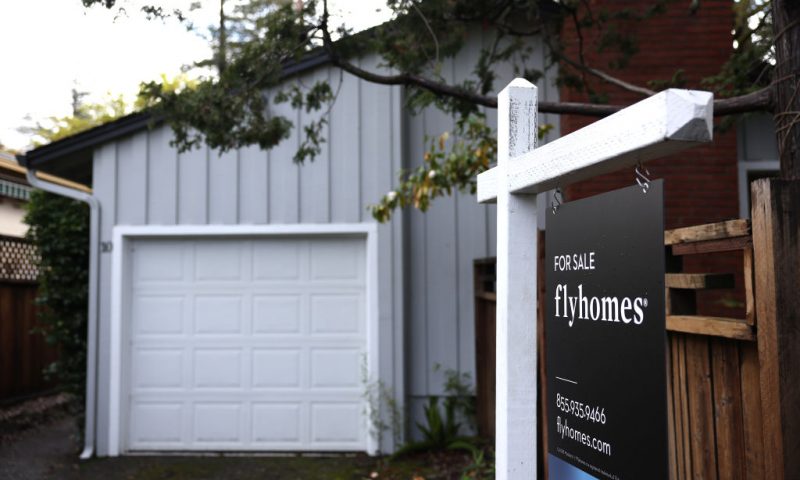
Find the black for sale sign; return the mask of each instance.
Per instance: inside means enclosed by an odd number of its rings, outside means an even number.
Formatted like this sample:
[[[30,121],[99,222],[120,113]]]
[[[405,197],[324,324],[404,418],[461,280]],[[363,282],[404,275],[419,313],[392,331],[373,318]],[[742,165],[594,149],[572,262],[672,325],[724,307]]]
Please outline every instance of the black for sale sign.
[[[546,338],[549,478],[553,480],[602,479],[667,479],[667,421],[666,400],[663,211],[663,181],[653,181],[647,193],[635,186],[564,204],[554,213],[549,210],[546,225]]]

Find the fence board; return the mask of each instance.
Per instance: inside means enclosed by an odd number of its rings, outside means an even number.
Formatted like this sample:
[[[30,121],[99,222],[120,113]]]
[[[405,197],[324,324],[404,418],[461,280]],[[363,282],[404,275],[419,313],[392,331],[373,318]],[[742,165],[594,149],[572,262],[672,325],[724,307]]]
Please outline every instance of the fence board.
[[[496,355],[496,298],[494,292],[494,259],[476,261],[474,273],[475,299],[476,318],[475,322],[476,362],[476,403],[478,407],[476,412],[478,432],[482,437],[493,438],[495,431],[495,411],[496,379],[495,375]]]
[[[20,397],[32,395],[52,387],[53,383],[45,380],[42,370],[58,356],[56,350],[47,344],[41,334],[33,332],[37,325],[35,301],[37,288],[36,280],[38,275],[37,254],[34,245],[24,239],[0,235],[0,401],[7,401]]]
[[[760,369],[756,344],[750,343],[740,344],[741,383],[743,418],[743,438],[746,478],[751,479],[760,479],[765,478],[764,463],[764,451],[762,417],[762,409],[760,393]]]
[[[716,451],[717,467],[719,478],[735,480],[744,478],[744,458],[740,453],[744,451],[741,397],[741,384],[739,366],[739,353],[736,343],[725,339],[713,338],[711,342],[713,380],[714,418],[716,434]]]
[[[713,480],[717,479],[714,461],[714,435],[711,376],[708,339],[701,337],[693,336],[686,339],[687,372],[689,407],[689,419],[692,456],[693,478],[697,480]]]
[[[800,384],[797,380],[797,370],[800,363],[800,296],[797,291],[800,275],[796,259],[800,246],[800,181],[771,179],[761,179],[751,183],[752,193],[753,242],[756,258],[756,272],[755,277],[759,359],[764,434],[765,476],[777,480],[800,478],[800,409]]]
[[[675,339],[676,347],[678,355],[678,368],[677,385],[675,386],[678,391],[680,401],[681,435],[683,466],[683,478],[688,480],[693,478],[691,439],[689,419],[689,406],[686,355],[686,337],[677,335]]]
[[[668,340],[666,349],[667,365],[667,398],[668,430],[668,466],[669,478],[673,480],[678,479],[677,451],[676,426],[675,424],[676,416],[674,412],[674,400],[672,382],[672,360],[673,356],[672,351],[672,343]]]
[[[45,380],[43,373],[44,368],[58,357],[56,349],[46,343],[45,339],[41,334],[33,332],[37,325],[35,302],[37,284],[27,284],[19,282],[7,283],[0,281],[0,401],[6,401],[19,397],[29,396],[54,387],[54,382]]]

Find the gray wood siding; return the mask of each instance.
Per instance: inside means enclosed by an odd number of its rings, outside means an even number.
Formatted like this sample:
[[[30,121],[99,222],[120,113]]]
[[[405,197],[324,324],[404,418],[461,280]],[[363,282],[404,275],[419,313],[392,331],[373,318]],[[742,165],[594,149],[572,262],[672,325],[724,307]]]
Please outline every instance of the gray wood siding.
[[[252,147],[221,153],[204,147],[181,153],[169,145],[171,133],[166,126],[140,132],[97,148],[94,155],[94,192],[101,202],[102,241],[111,241],[113,227],[117,225],[172,225],[332,223],[373,222],[366,207],[394,187],[402,162],[399,126],[401,122],[401,89],[377,86],[323,67],[304,75],[301,81],[308,86],[318,79],[331,79],[335,88],[341,80],[340,94],[332,112],[314,113],[298,112],[285,104],[273,106],[274,110],[298,122],[290,137],[268,152]],[[402,268],[403,250],[402,214],[392,222],[379,227],[378,241],[379,269],[380,377],[402,403],[405,393],[403,371],[403,325],[404,313]],[[109,343],[111,288],[111,256],[105,253],[101,259],[98,449],[100,456],[108,453]],[[330,115],[322,151],[314,161],[297,166],[292,160],[300,141],[298,130],[308,121],[324,114]],[[377,68],[377,59],[361,61],[366,68]],[[389,435],[383,443],[385,449],[392,449]]]
[[[169,143],[172,134],[165,126],[142,132],[96,149],[94,159],[94,187],[102,206],[102,241],[111,241],[113,225],[355,223],[373,221],[367,207],[396,185],[399,170],[419,166],[426,147],[425,136],[434,137],[453,128],[453,120],[432,108],[413,115],[403,109],[403,88],[370,84],[325,66],[303,75],[302,83],[310,86],[315,79],[328,79],[339,93],[325,129],[321,154],[312,162],[297,166],[292,159],[301,141],[299,133],[306,121],[321,115],[295,111],[287,104],[270,106],[274,111],[295,121],[291,136],[267,152],[253,146],[222,154],[204,147],[179,154]],[[443,394],[443,370],[451,369],[475,375],[474,333],[473,259],[495,255],[496,208],[477,204],[474,195],[467,193],[436,200],[426,214],[412,211],[398,213],[390,224],[379,226],[379,310],[381,362],[380,377],[409,410],[409,425],[420,419],[425,396]],[[99,445],[99,455],[107,452],[108,413],[110,288],[111,282],[110,255],[104,254],[101,259]],[[476,33],[458,59],[446,63],[444,73],[449,80],[464,81],[488,38]],[[540,99],[557,100],[558,93],[551,76],[538,82]],[[497,70],[496,91],[515,76],[510,68]],[[360,60],[361,67],[377,70],[379,63],[374,57]],[[487,112],[491,126],[497,123],[494,110]],[[558,126],[556,118],[545,115],[541,120]],[[541,50],[531,62],[543,65]],[[549,136],[558,137],[557,127]]]
[[[427,213],[409,212],[407,216],[408,236],[406,272],[409,280],[408,297],[408,385],[412,416],[419,419],[426,396],[444,394],[444,371],[449,369],[470,374],[473,381],[475,372],[474,306],[472,273],[473,259],[494,256],[496,251],[496,210],[494,206],[477,205],[473,194],[460,193],[449,198],[436,199]],[[453,120],[435,109],[426,109],[417,115],[405,114],[407,164],[412,168],[419,166],[426,148],[425,137],[434,138],[453,128]],[[455,62],[445,62],[443,73],[447,78],[459,82],[470,77],[482,45],[490,41],[490,36],[473,33]],[[539,99],[558,100],[558,91],[554,84],[554,70],[537,82]],[[511,68],[507,66],[496,71],[495,91],[499,90],[516,76]],[[529,64],[544,68],[543,50],[540,46],[532,50]],[[545,140],[558,137],[558,116],[543,115],[539,122],[553,124],[555,128]],[[488,124],[496,126],[496,110],[487,110]]]

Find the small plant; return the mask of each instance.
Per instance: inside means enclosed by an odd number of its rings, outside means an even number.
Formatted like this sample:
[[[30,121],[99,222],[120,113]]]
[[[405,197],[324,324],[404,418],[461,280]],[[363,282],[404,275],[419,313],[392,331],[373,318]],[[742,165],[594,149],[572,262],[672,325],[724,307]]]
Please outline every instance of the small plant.
[[[392,458],[416,452],[464,449],[465,445],[475,449],[475,439],[465,435],[462,430],[465,422],[470,431],[474,431],[475,425],[475,400],[469,374],[448,369],[443,372],[445,377],[444,396],[429,396],[424,407],[424,414],[425,424],[417,422],[416,425],[423,437],[421,441],[407,443],[396,452]],[[442,367],[438,364],[433,367],[434,372],[439,371]]]
[[[361,379],[364,390],[363,395],[366,405],[366,413],[369,420],[369,435],[380,444],[381,438],[385,432],[390,432],[395,445],[402,443],[404,418],[403,410],[392,391],[382,380],[372,381],[370,380],[365,357],[361,366]],[[384,416],[383,411],[388,417],[388,421]]]
[[[422,433],[424,438],[423,442],[429,449],[436,450],[448,449],[455,442],[460,440],[459,433],[462,425],[456,421],[456,402],[454,397],[444,397],[444,417],[443,419],[439,405],[439,396],[432,396],[428,398],[428,403],[424,408],[426,421],[427,425],[423,425],[417,422],[417,426]]]
[[[476,400],[470,374],[451,369],[444,370],[445,381],[444,390],[446,397],[454,403],[454,410],[461,420],[465,421],[467,426],[472,433],[477,429],[476,412]],[[434,371],[438,370],[442,367],[438,364],[434,366]]]
[[[493,453],[489,447],[481,448],[471,443],[464,442],[453,446],[471,453],[471,463],[462,471],[461,480],[486,479],[495,479],[495,467]]]

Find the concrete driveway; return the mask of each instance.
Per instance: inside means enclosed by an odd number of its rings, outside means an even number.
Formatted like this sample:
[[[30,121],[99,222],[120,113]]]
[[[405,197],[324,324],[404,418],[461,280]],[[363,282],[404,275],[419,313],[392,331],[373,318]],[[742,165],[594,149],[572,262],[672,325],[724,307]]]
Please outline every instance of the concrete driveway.
[[[75,418],[61,417],[5,440],[0,446],[0,480],[18,480],[125,479],[137,480],[166,479],[176,480],[201,479],[229,479],[233,480],[260,479],[367,479],[379,465],[379,460],[362,455],[323,457],[293,456],[272,457],[234,456],[131,456],[115,458],[94,459],[87,462],[80,462],[77,457],[79,448]]]
[[[463,452],[423,452],[390,461],[385,457],[369,457],[363,454],[326,456],[312,455],[255,456],[251,455],[171,456],[130,456],[94,459],[84,462],[79,461],[80,442],[76,418],[70,411],[71,402],[61,395],[37,398],[15,407],[0,408],[0,480],[71,480],[75,479],[172,480],[272,480],[356,480],[454,480],[462,478],[462,474],[471,462],[471,458]],[[490,475],[470,478],[489,478],[494,477]]]

